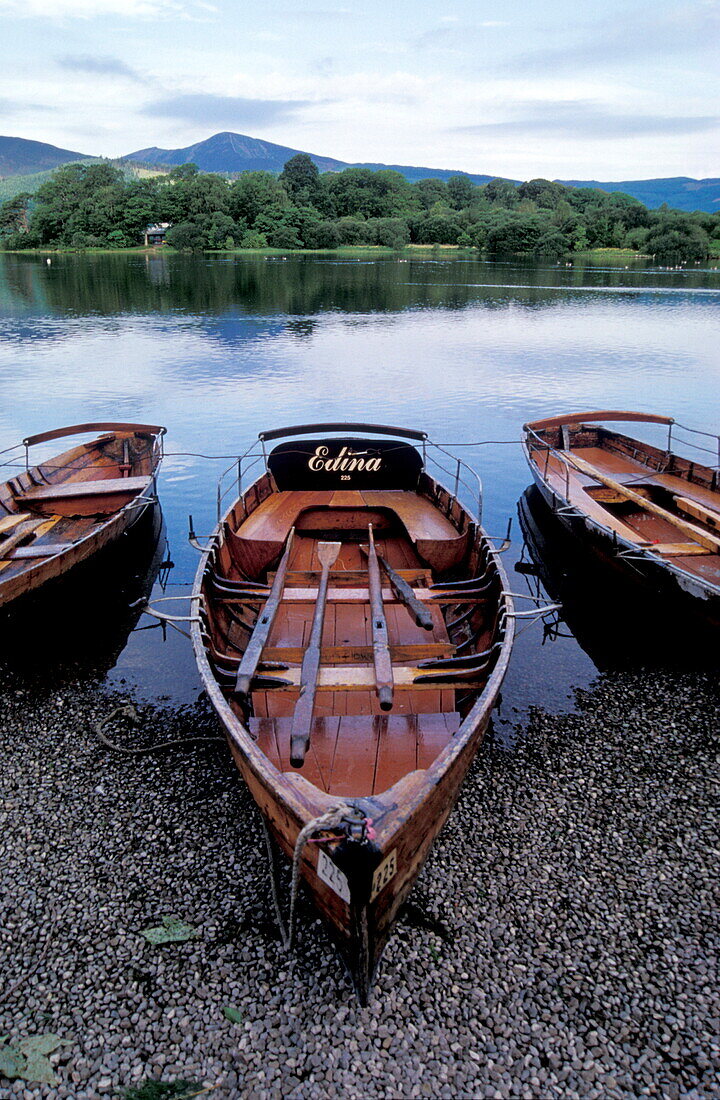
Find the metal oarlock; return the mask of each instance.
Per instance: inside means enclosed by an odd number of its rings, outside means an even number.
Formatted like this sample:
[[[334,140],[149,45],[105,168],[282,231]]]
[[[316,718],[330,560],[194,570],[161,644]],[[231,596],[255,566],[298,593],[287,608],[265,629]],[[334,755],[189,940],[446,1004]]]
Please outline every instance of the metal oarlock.
[[[140,598],[129,605],[132,609],[140,607],[143,613],[147,614],[159,620],[170,624],[179,622],[192,623],[201,621],[199,615],[177,616],[161,612],[156,609],[155,605],[162,602],[168,602],[178,600],[191,600],[195,597],[189,594],[161,597],[154,601],[150,601],[144,598]]]

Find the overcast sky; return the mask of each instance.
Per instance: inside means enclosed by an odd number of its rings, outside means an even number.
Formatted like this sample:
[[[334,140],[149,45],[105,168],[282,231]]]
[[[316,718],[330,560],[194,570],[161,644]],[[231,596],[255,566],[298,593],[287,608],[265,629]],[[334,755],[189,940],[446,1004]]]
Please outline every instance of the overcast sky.
[[[115,0],[0,0],[3,63],[0,73],[0,133],[44,141],[83,153],[116,157],[147,146],[184,147],[226,129],[347,161],[374,161],[446,168],[513,177],[616,180],[682,175],[720,177],[720,0],[604,0],[593,5],[572,0],[454,0]]]

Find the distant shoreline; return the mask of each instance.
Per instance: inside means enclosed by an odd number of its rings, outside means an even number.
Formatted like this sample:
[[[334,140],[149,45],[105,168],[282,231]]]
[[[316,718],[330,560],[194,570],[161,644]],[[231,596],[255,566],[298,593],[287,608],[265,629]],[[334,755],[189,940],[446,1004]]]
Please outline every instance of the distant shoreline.
[[[373,246],[344,246],[332,249],[282,249],[278,248],[201,250],[192,252],[174,249],[167,245],[161,247],[103,248],[74,249],[70,247],[53,249],[45,248],[0,251],[4,255],[58,256],[73,255],[139,255],[156,258],[166,255],[171,256],[229,256],[258,257],[302,256],[387,257],[407,257],[422,258],[439,254],[457,256],[464,255],[487,261],[489,256],[477,249],[447,244],[409,244],[400,249],[377,245]],[[597,248],[566,254],[558,260],[548,257],[548,262],[559,263],[600,260],[612,264],[625,265],[632,262],[649,260],[649,256],[629,249],[613,248]],[[527,253],[514,253],[496,257],[499,261],[531,259],[535,262],[544,258]]]

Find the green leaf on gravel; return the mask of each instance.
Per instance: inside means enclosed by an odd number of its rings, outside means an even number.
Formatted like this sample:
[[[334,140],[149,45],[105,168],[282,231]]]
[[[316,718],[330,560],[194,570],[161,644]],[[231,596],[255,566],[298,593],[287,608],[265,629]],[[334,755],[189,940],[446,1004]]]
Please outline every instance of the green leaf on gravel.
[[[58,1083],[58,1079],[46,1056],[65,1044],[70,1046],[70,1042],[52,1033],[42,1035],[29,1037],[10,1045],[0,1047],[0,1073],[10,1079],[19,1078],[28,1082],[53,1085]]]
[[[199,1083],[183,1079],[172,1082],[165,1082],[154,1080],[142,1082],[140,1085],[127,1088],[122,1091],[123,1100],[182,1100],[197,1095],[198,1091],[205,1091]]]
[[[183,942],[196,937],[199,933],[194,927],[174,917],[162,917],[162,926],[156,926],[142,930],[142,934],[148,942],[155,945],[172,942]]]
[[[12,1080],[21,1076],[27,1064],[27,1060],[23,1054],[15,1048],[8,1046],[4,1046],[0,1048],[0,1075]]]
[[[226,1019],[235,1024],[240,1024],[243,1020],[243,1015],[239,1010],[231,1006],[223,1006],[222,1012]]]

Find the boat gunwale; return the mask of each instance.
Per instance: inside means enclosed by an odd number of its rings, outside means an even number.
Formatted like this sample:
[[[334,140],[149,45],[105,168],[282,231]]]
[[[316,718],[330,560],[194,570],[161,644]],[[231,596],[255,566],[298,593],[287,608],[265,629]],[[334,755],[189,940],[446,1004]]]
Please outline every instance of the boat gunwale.
[[[191,596],[191,638],[201,679],[228,737],[253,771],[271,790],[276,801],[281,803],[301,822],[321,808],[337,805],[339,796],[327,793],[301,775],[280,771],[258,746],[256,741],[229,704],[211,668],[199,627],[199,612],[205,575],[210,555],[218,540],[222,540],[225,524],[234,510],[237,500],[228,507],[209,537],[198,564]],[[477,523],[469,509],[449,490],[425,471],[425,475],[434,491],[442,489],[459,504],[469,521],[477,526],[477,545],[485,544],[496,566],[501,586],[498,608],[505,602],[506,612],[505,634],[501,642],[499,654],[491,674],[455,734],[427,768],[410,771],[385,791],[372,795],[360,793],[341,797],[353,800],[370,800],[376,804],[392,806],[394,792],[412,776],[424,775],[425,779],[415,796],[405,803],[410,812],[417,801],[423,801],[422,792],[440,783],[467,745],[485,717],[489,719],[509,663],[515,631],[512,598],[509,594],[509,582],[498,553],[484,529]],[[263,474],[250,484],[238,500],[255,489],[267,474]]]
[[[35,590],[45,583],[63,576],[77,565],[87,560],[93,553],[114,541],[133,526],[153,503],[156,495],[156,479],[163,456],[160,442],[167,429],[163,427],[110,422],[127,437],[138,433],[149,436],[152,441],[147,458],[151,468],[147,474],[139,475],[146,480],[145,487],[134,493],[131,499],[69,545],[59,544],[57,551],[35,561],[26,558],[23,568],[0,579],[0,609]],[[45,476],[40,468],[51,463],[59,464],[53,469],[59,472],[73,469],[70,458],[83,449],[87,452],[96,440],[85,444],[77,445],[59,454],[37,462],[20,472]],[[105,424],[93,424],[55,430],[58,434],[51,432],[22,440],[25,445],[73,434],[105,428]],[[13,478],[8,478],[1,484],[8,485]],[[82,484],[92,485],[92,479]],[[91,461],[86,468],[94,466]]]
[[[621,549],[617,556],[631,561],[635,560],[657,567],[674,576],[680,587],[686,590],[684,582],[707,593],[703,598],[713,598],[720,595],[720,583],[716,584],[689,569],[643,545],[637,540],[630,539],[609,524],[605,524],[571,501],[567,495],[554,489],[531,452],[532,447],[544,447],[568,469],[566,484],[572,479],[579,484],[578,471],[570,470],[562,452],[542,439],[536,432],[560,427],[564,424],[584,425],[583,415],[587,420],[610,420],[613,415],[618,419],[620,413],[572,414],[526,423],[523,429],[526,433],[521,445],[526,461],[539,488],[544,491],[566,511],[559,519],[582,519],[586,527]],[[672,424],[676,422],[669,418],[651,418],[649,414],[627,413],[624,419],[637,421]],[[649,448],[654,446],[607,428],[602,428],[608,437]],[[693,466],[712,476],[714,469],[694,461]],[[648,467],[648,476],[654,476],[658,473]],[[667,451],[671,457],[683,458],[674,452]],[[557,507],[550,505],[556,514]],[[677,475],[682,480],[690,481]]]

